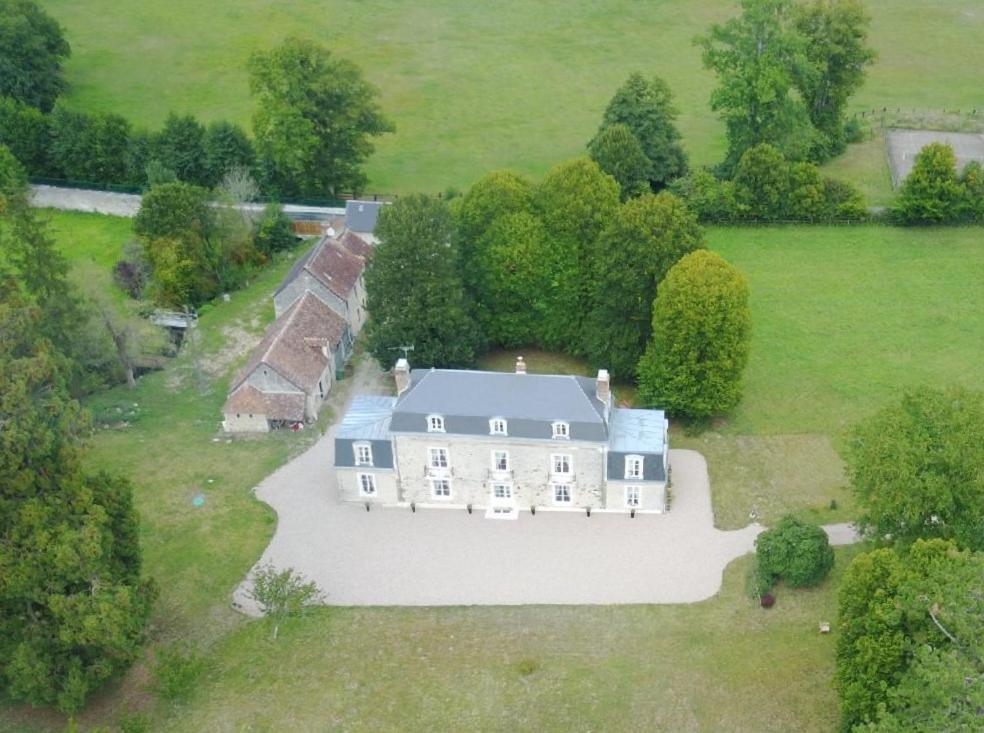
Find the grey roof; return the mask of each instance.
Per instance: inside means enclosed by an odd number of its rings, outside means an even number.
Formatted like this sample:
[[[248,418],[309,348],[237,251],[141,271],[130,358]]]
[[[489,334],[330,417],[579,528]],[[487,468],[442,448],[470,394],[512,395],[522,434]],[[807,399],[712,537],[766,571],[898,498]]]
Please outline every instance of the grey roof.
[[[312,246],[305,254],[296,261],[278,288],[275,292],[275,296],[280,294],[305,268],[312,257],[315,251],[320,246],[320,241]]]
[[[351,200],[346,202],[345,225],[347,229],[359,233],[373,233],[380,210],[384,204],[382,202]]]
[[[392,397],[373,395],[355,395],[336,433],[336,437],[343,438],[370,440],[376,439],[383,440],[389,439],[389,432],[390,422],[396,398]]]
[[[572,423],[591,423],[604,426],[604,406],[596,397],[596,379],[567,375],[524,374],[462,370],[418,370],[411,371],[411,387],[398,398],[394,413],[493,418],[547,421],[560,420]]]
[[[619,453],[662,453],[667,442],[667,423],[664,412],[660,410],[617,408],[612,411],[609,446],[610,450]]]

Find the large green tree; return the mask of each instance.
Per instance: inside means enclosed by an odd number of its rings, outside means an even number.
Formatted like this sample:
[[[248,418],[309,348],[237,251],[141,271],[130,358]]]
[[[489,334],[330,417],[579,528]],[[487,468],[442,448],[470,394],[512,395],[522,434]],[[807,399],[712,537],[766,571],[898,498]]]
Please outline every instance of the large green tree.
[[[845,111],[848,100],[864,81],[866,67],[873,62],[876,53],[866,44],[870,20],[860,0],[809,0],[797,8],[795,16],[795,29],[806,39],[805,53],[810,67],[807,73],[799,74],[797,86],[806,106],[813,125],[823,138],[823,148],[813,157],[820,159],[841,153],[847,147],[844,129]]]
[[[327,48],[311,41],[290,38],[269,52],[256,52],[249,60],[250,87],[256,104],[253,125],[257,150],[268,186],[283,196],[336,196],[342,192],[361,191],[368,181],[361,167],[373,150],[371,138],[396,129],[378,108],[376,90],[364,80],[358,67],[348,60],[333,58]]]
[[[603,134],[607,127],[618,124],[626,125],[638,141],[649,162],[647,174],[651,185],[657,191],[672,180],[685,174],[687,170],[687,158],[680,142],[680,134],[675,125],[678,112],[674,105],[669,87],[661,78],[654,76],[648,79],[636,71],[617,91],[606,108],[597,137]],[[602,165],[606,172],[614,174]]]
[[[741,379],[748,357],[750,331],[749,292],[745,278],[718,255],[706,250],[698,250],[687,255],[672,267],[659,287],[653,308],[652,339],[638,366],[639,400],[643,405],[665,409],[672,414],[702,419],[731,410],[739,402],[742,391]]]
[[[658,285],[677,261],[690,252],[704,246],[704,234],[694,215],[679,198],[665,191],[657,195],[649,194],[623,204],[596,242],[591,260],[589,312],[583,326],[584,351],[594,366],[607,368],[615,378],[631,379],[650,339],[653,305]]]
[[[69,56],[71,50],[59,24],[32,0],[0,0],[0,97],[8,96],[48,113],[53,107],[56,99],[66,88],[62,64]]]
[[[984,394],[961,390],[940,390],[924,388],[906,393],[898,404],[891,405],[856,426],[851,434],[846,455],[849,477],[861,511],[858,525],[876,538],[890,537],[898,544],[910,544],[920,538],[954,539],[962,547],[984,550]]]
[[[553,167],[537,189],[534,206],[546,227],[548,243],[547,263],[550,274],[545,313],[541,325],[541,344],[548,348],[577,354],[582,346],[581,327],[588,300],[593,273],[591,260],[598,236],[614,217],[620,202],[618,185],[612,177],[604,173],[595,162],[587,158],[579,158]]]
[[[203,139],[204,161],[204,181],[206,185],[214,187],[220,183],[225,175],[234,169],[250,169],[254,163],[255,157],[252,143],[242,128],[225,120],[209,123]]]
[[[892,216],[898,223],[911,225],[916,224],[938,224],[956,221],[960,216],[966,201],[966,190],[958,177],[956,156],[951,146],[944,143],[932,143],[922,148],[916,157],[912,170],[906,178],[891,209]]]
[[[50,173],[49,153],[50,133],[48,118],[39,110],[9,97],[0,97],[0,145],[6,145],[30,175],[40,176]]]
[[[127,177],[126,157],[128,152],[131,129],[129,122],[120,116],[108,113],[91,115],[67,110],[59,106],[50,117],[50,129],[51,141],[50,154],[52,165],[62,177],[75,180],[100,184],[124,182]]]
[[[413,346],[412,361],[422,367],[467,367],[473,365],[483,346],[483,340],[462,286],[458,253],[452,239],[452,218],[446,202],[420,193],[400,198],[381,212],[375,232],[380,241],[366,271],[367,310],[371,314],[367,329],[368,349],[382,366],[388,367],[401,355],[400,346]]]
[[[602,128],[588,146],[589,155],[604,172],[612,176],[620,186],[622,201],[650,191],[650,177],[651,163],[636,137],[626,124],[616,123]]]
[[[41,313],[20,296],[19,288],[8,279],[0,283],[0,430],[0,686],[10,698],[36,705],[52,705],[67,713],[79,710],[89,693],[127,667],[138,655],[155,590],[151,584],[141,581],[137,519],[128,482],[108,474],[86,474],[82,468],[80,444],[88,424],[77,403],[68,397],[63,376],[65,358],[41,335]]]
[[[803,101],[794,93],[797,81],[811,72],[807,58],[805,40],[794,26],[794,6],[791,0],[741,0],[741,14],[722,24],[714,24],[707,35],[696,40],[702,49],[704,66],[718,75],[718,84],[711,94],[711,107],[725,122],[728,140],[728,153],[723,165],[724,172],[729,174],[747,149],[764,142],[772,143],[790,160],[799,160],[807,157],[815,141],[815,133]]]
[[[178,180],[197,185],[210,185],[206,170],[207,159],[205,145],[206,131],[203,125],[191,115],[179,115],[171,112],[167,117],[161,130],[153,137],[152,148],[154,158],[177,176]]]

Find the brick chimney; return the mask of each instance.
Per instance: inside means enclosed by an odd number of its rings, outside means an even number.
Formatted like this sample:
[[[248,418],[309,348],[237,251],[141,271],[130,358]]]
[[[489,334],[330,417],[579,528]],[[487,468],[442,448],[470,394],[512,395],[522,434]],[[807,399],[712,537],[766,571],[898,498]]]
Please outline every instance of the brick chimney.
[[[605,369],[600,369],[597,374],[596,387],[596,396],[604,405],[609,406],[611,400],[610,381],[609,372]]]
[[[518,356],[517,359],[515,369],[515,374],[527,374],[527,368],[523,356]]]
[[[410,366],[407,358],[400,358],[396,363],[393,372],[394,372],[395,384],[398,395],[402,394],[410,385]]]

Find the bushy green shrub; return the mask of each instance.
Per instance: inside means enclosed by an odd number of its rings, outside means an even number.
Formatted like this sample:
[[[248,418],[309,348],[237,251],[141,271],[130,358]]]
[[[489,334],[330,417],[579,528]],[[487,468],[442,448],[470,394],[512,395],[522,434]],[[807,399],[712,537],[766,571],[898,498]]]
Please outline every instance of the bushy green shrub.
[[[816,586],[823,580],[833,566],[834,555],[827,536],[821,527],[803,522],[790,515],[782,518],[776,526],[763,532],[756,540],[756,583],[758,592],[762,594],[770,590],[780,578],[793,588]]]
[[[254,244],[257,251],[266,255],[289,248],[297,241],[290,219],[284,214],[283,207],[275,203],[271,203],[266,206],[263,217],[257,227],[254,237]]]
[[[933,143],[926,146],[918,153],[912,170],[906,178],[891,210],[893,218],[899,223],[907,225],[922,224],[937,224],[957,221],[965,198],[965,191],[958,177],[955,153],[950,145],[939,143]]]
[[[186,697],[192,690],[204,669],[204,660],[194,647],[184,642],[177,642],[155,650],[155,660],[153,668],[154,680],[154,687],[160,696],[168,700],[176,700]]]

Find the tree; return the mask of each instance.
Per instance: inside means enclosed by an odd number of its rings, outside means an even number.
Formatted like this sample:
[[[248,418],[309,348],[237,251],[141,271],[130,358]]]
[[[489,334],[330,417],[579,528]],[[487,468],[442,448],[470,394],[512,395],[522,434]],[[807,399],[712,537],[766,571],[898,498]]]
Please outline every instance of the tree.
[[[483,345],[483,339],[473,318],[461,282],[458,253],[451,239],[451,214],[443,200],[420,194],[400,198],[381,212],[375,233],[380,241],[366,269],[367,310],[371,314],[367,329],[368,349],[381,365],[389,366],[399,354],[399,346],[414,345],[414,361],[423,366],[446,367],[467,367],[473,365]]]
[[[343,191],[360,191],[368,181],[361,167],[373,151],[371,138],[394,130],[392,123],[384,117],[376,102],[377,91],[364,80],[358,67],[346,60],[332,58],[329,50],[316,43],[295,38],[289,38],[272,51],[254,53],[249,62],[250,88],[256,104],[253,125],[258,155],[270,187],[280,196],[336,196]]]
[[[756,579],[760,593],[768,592],[780,578],[791,587],[796,588],[816,586],[826,577],[834,563],[834,554],[826,534],[821,527],[803,522],[788,514],[780,520],[776,526],[765,531],[756,538]]]
[[[47,117],[36,108],[24,104],[10,97],[0,97],[0,145],[5,145],[20,162],[29,174],[38,176],[47,174],[51,171],[48,155],[50,131]]]
[[[849,99],[864,81],[866,67],[874,61],[876,53],[866,44],[870,20],[860,0],[810,0],[796,8],[795,27],[806,40],[805,53],[812,72],[801,74],[797,80],[797,87],[806,105],[812,124],[823,137],[823,150],[815,151],[814,159],[822,159],[841,153],[846,147],[844,124],[845,109]]]
[[[720,180],[708,171],[697,170],[680,179],[673,181],[669,187],[670,191],[684,200],[692,211],[696,213],[700,221],[707,222],[733,221],[739,218],[734,185],[731,180]]]
[[[756,219],[775,220],[787,215],[787,196],[790,187],[789,166],[781,152],[771,145],[763,143],[748,149],[741,157],[734,177],[735,197],[740,210],[747,216]]]
[[[274,622],[273,639],[277,638],[279,626],[285,618],[302,613],[307,607],[324,601],[324,596],[313,581],[304,581],[304,576],[298,573],[292,567],[279,572],[271,565],[267,564],[256,569],[252,575],[252,586],[248,594],[257,604],[264,615]]]
[[[891,209],[892,216],[898,223],[910,225],[915,224],[936,224],[958,220],[966,194],[958,179],[955,154],[951,146],[941,143],[932,143],[922,148],[917,156],[912,170],[906,178]]]
[[[7,96],[45,112],[51,111],[57,98],[66,88],[62,64],[70,55],[71,50],[59,24],[32,0],[0,0],[0,97]]]
[[[172,112],[167,117],[163,127],[153,138],[153,157],[175,174],[180,181],[205,186],[212,185],[206,172],[205,128],[191,115],[178,115]]]
[[[550,275],[546,267],[546,233],[542,222],[530,213],[522,211],[497,217],[481,239],[480,254],[474,268],[481,274],[476,294],[477,317],[487,338],[493,343],[506,348],[536,343],[539,332],[539,325],[545,311],[545,297]]]
[[[704,246],[704,234],[694,215],[679,198],[667,192],[656,195],[648,194],[623,204],[597,241],[592,259],[590,310],[584,322],[584,351],[594,366],[607,368],[615,378],[631,378],[650,338],[653,304],[658,285],[677,261],[688,253]]]
[[[660,78],[655,76],[647,79],[637,72],[632,74],[610,101],[604,113],[602,125],[596,138],[602,134],[606,127],[618,124],[625,124],[636,138],[649,162],[648,177],[653,189],[658,190],[687,172],[687,158],[680,143],[680,134],[675,125],[678,112],[672,101],[672,95],[667,84]],[[605,172],[613,173],[602,165]]]
[[[793,6],[791,0],[741,0],[742,14],[721,25],[713,25],[706,36],[696,39],[702,49],[704,66],[718,74],[718,85],[711,94],[711,107],[725,122],[728,139],[728,153],[722,167],[725,173],[732,172],[745,150],[767,141],[777,147],[789,160],[800,160],[807,156],[816,137],[804,104],[792,94],[797,80],[810,72],[804,40],[793,26]]]
[[[275,203],[271,203],[265,207],[263,215],[256,230],[254,237],[255,246],[258,251],[266,255],[287,249],[294,245],[297,241],[291,221],[284,213],[283,207]]]
[[[0,686],[10,698],[36,705],[53,705],[65,713],[79,710],[90,692],[127,667],[137,657],[155,592],[154,584],[141,580],[137,522],[128,481],[104,473],[88,474],[82,471],[80,441],[87,431],[87,420],[76,402],[68,398],[62,371],[66,362],[40,334],[40,312],[22,299],[13,283],[7,280],[0,288],[0,419],[5,429],[0,454],[0,588]]]
[[[974,222],[984,222],[984,167],[980,162],[975,160],[967,164],[960,178],[960,182],[964,192],[964,199],[960,216],[961,221]]]
[[[101,184],[123,182],[128,178],[127,157],[129,150],[130,124],[122,117],[112,114],[99,114],[91,115],[67,110],[59,106],[50,117],[51,146],[50,155],[53,165],[64,177],[76,180]]]
[[[650,174],[651,164],[634,134],[625,124],[617,123],[602,128],[588,146],[590,156],[604,172],[612,176],[620,186],[622,201],[650,191]]]
[[[638,366],[639,391],[638,398],[643,405],[665,409],[671,413],[701,420],[736,407],[741,397],[741,377],[748,358],[750,323],[748,287],[744,277],[719,256],[705,250],[698,250],[683,257],[669,272],[659,287],[653,308],[652,339]]]
[[[537,189],[533,205],[546,227],[549,247],[546,259],[551,275],[544,316],[541,325],[541,342],[546,348],[577,353],[582,345],[580,330],[586,303],[590,293],[591,265],[589,261],[597,238],[614,216],[619,206],[619,185],[588,158],[578,158],[553,168]]]
[[[242,128],[230,122],[221,121],[209,123],[203,139],[204,159],[204,185],[213,186],[218,185],[230,171],[248,169],[254,165],[255,155],[252,143]]]
[[[961,547],[984,550],[984,394],[961,390],[920,389],[905,393],[900,403],[886,407],[854,428],[851,434],[846,455],[850,481],[861,510],[859,525],[865,532],[879,538],[889,536],[898,544],[908,545],[920,538],[954,539]]]

